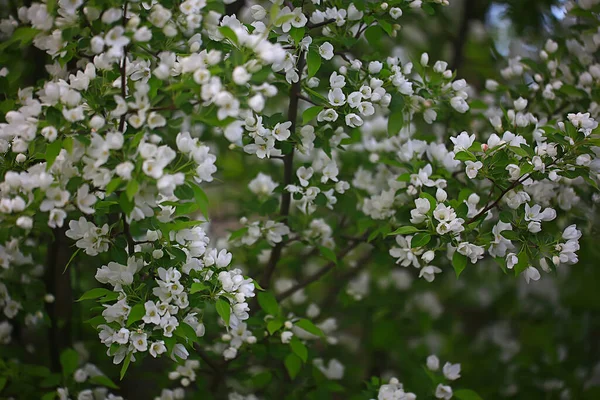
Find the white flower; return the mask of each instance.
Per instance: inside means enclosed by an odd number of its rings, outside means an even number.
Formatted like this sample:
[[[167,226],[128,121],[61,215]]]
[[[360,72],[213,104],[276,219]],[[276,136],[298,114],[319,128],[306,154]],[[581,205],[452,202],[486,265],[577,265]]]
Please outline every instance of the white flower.
[[[529,284],[530,280],[537,281],[539,280],[541,276],[539,272],[535,267],[531,266],[530,266],[524,271],[526,283],[527,282]]]
[[[303,166],[298,168],[296,174],[300,182],[301,186],[306,187],[309,185],[309,181],[311,178],[314,172],[313,168],[311,167],[307,168]]]
[[[136,350],[142,352],[147,351],[148,347],[147,338],[147,334],[143,332],[135,332],[130,335],[130,340],[132,344]]]
[[[525,207],[525,221],[533,221],[537,222],[546,221],[551,221],[555,219],[557,214],[555,210],[551,208],[547,208],[541,211],[541,205],[535,204],[532,208],[526,202]]]
[[[145,314],[143,318],[144,323],[151,323],[159,326],[161,319],[158,309],[156,305],[153,301],[149,300],[144,303],[145,310]]]
[[[282,141],[287,140],[290,136],[291,133],[289,128],[291,127],[292,123],[289,121],[282,123],[277,123],[273,129],[273,135],[277,140]]]
[[[471,179],[473,179],[477,176],[478,172],[483,166],[482,162],[480,161],[473,162],[471,161],[465,161],[466,168],[466,172],[467,176]]]
[[[333,58],[334,54],[334,47],[328,42],[324,42],[319,48],[319,53],[321,57],[327,60],[329,60]]]
[[[441,399],[448,400],[452,398],[453,394],[452,388],[448,385],[444,385],[440,383],[436,388],[435,395],[436,398]]]
[[[446,378],[450,380],[455,380],[459,378],[460,378],[461,365],[459,363],[455,364],[452,364],[448,362],[446,362],[443,368],[443,373]]]
[[[232,74],[232,78],[234,82],[238,85],[244,85],[251,79],[252,75],[242,66],[239,66],[235,67]]]
[[[149,352],[151,356],[155,358],[159,355],[165,353],[167,349],[164,343],[164,341],[160,340],[159,341],[153,342],[149,347]]]
[[[576,225],[570,225],[563,231],[562,238],[566,240],[577,240],[582,236],[581,232],[577,229]]]
[[[460,242],[457,248],[457,252],[468,257],[470,259],[471,263],[475,264],[479,259],[483,258],[484,253],[484,249],[482,246],[478,246],[467,242]]]
[[[475,135],[473,134],[469,136],[467,132],[463,131],[456,137],[451,137],[450,139],[454,145],[454,154],[464,150],[468,150],[473,144],[475,140]]]
[[[521,97],[513,102],[516,111],[520,111],[524,110],[527,106],[528,102],[527,100]]]
[[[48,225],[52,228],[61,228],[67,215],[65,211],[61,209],[57,209],[55,208],[51,210],[50,211]]]
[[[419,275],[420,278],[424,278],[427,282],[432,282],[435,278],[435,274],[442,272],[443,271],[439,268],[435,266],[426,266],[422,268],[421,269]]]
[[[363,125],[363,121],[361,117],[354,113],[351,113],[346,115],[345,120],[346,125],[352,128],[357,127],[359,127]]]
[[[403,13],[401,9],[397,7],[392,7],[389,11],[390,16],[394,19],[398,19]]]
[[[513,253],[509,253],[506,257],[506,267],[509,269],[513,269],[513,268],[519,261],[518,257],[517,255]]]
[[[78,189],[76,199],[76,203],[78,207],[83,213],[88,214],[92,214],[96,211],[91,207],[96,203],[97,199],[96,196],[90,193],[89,192],[89,187],[86,183]]]
[[[436,371],[438,370],[440,365],[440,361],[438,357],[435,355],[429,355],[426,360],[427,368],[432,371]]]
[[[273,191],[278,185],[273,180],[270,176],[262,173],[259,173],[248,185],[250,191],[259,196],[270,196],[273,192]]]
[[[454,96],[456,97],[451,98],[450,103],[453,108],[460,113],[464,113],[469,110],[469,106],[467,102],[463,98],[459,96]]]
[[[521,172],[520,167],[514,164],[508,164],[505,169],[508,171],[510,180],[514,181],[518,180],[521,176]]]
[[[346,102],[346,98],[343,92],[340,88],[337,88],[330,90],[328,94],[328,99],[331,105],[336,106],[341,106],[345,104]]]
[[[382,70],[383,66],[383,65],[381,62],[377,61],[373,61],[369,63],[368,67],[368,71],[372,74],[377,74]]]
[[[289,331],[285,331],[281,333],[281,342],[285,344],[289,343],[291,340],[293,336],[293,332]]]

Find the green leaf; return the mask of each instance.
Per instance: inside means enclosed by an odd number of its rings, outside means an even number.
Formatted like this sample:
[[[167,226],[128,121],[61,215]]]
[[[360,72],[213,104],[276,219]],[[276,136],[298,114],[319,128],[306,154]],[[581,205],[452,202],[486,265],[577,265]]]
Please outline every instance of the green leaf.
[[[95,299],[109,294],[111,291],[107,289],[103,288],[94,288],[90,290],[89,290],[82,295],[77,301],[79,302],[85,300]]]
[[[293,337],[291,341],[290,342],[290,346],[294,354],[295,354],[305,363],[307,360],[308,356],[308,352],[307,348],[297,337]]]
[[[72,375],[77,368],[79,363],[79,354],[75,350],[71,349],[65,349],[60,355],[60,363],[62,367],[62,371],[64,376],[68,376]]]
[[[216,308],[217,312],[222,319],[224,320],[226,325],[228,326],[230,321],[231,309],[229,303],[221,298],[219,298],[216,303]]]
[[[46,148],[45,158],[47,163],[47,169],[51,169],[50,168],[59,154],[62,148],[62,141],[58,139],[53,142],[48,144]]]
[[[188,340],[193,343],[198,341],[198,338],[195,331],[191,326],[184,322],[180,322],[179,326],[174,330],[175,335]]]
[[[253,376],[252,379],[252,384],[255,389],[259,389],[264,387],[270,383],[272,379],[272,373],[268,371],[265,371],[260,373]]]
[[[120,373],[120,380],[123,380],[123,378],[129,366],[131,361],[132,353],[128,353],[123,363]]]
[[[403,226],[388,234],[387,236],[404,235],[415,233],[420,231],[419,229],[413,226],[409,225],[405,226]]]
[[[98,375],[90,378],[89,380],[91,383],[106,387],[113,389],[119,389],[119,387],[108,377],[104,375]]]
[[[22,26],[15,30],[8,40],[0,44],[0,52],[7,48],[13,44],[18,43],[22,47],[32,42],[34,38],[40,31],[37,29],[30,27],[26,27]]]
[[[126,187],[126,192],[127,198],[131,201],[133,200],[134,196],[138,193],[139,189],[139,184],[136,180],[132,179],[133,180],[130,180]]]
[[[3,390],[6,385],[7,381],[7,378],[5,377],[0,377],[0,393]]]
[[[115,177],[108,183],[105,190],[106,192],[106,196],[108,196],[111,194],[118,188],[122,181],[122,179],[118,177]]]
[[[258,296],[258,302],[261,307],[267,314],[274,315],[279,315],[279,306],[276,299],[274,295],[270,292],[265,291],[265,292],[258,293],[257,298]]]
[[[127,320],[127,324],[125,325],[129,326],[135,322],[136,322],[142,319],[146,312],[145,313],[145,309],[144,304],[141,303],[134,305],[131,309]]]
[[[56,398],[57,394],[56,390],[51,392],[45,393],[41,398],[41,400],[52,400]]]
[[[121,192],[119,199],[119,204],[123,212],[127,215],[128,215],[133,211],[134,207],[134,203],[129,199],[128,198],[125,192]]]
[[[309,123],[312,119],[316,118],[319,113],[325,108],[321,106],[314,106],[305,110],[302,115],[303,125],[305,125]]]
[[[454,395],[457,399],[462,400],[483,400],[475,391],[468,389],[461,389],[454,392]]]
[[[292,27],[289,33],[290,35],[294,40],[295,44],[298,45],[303,38],[305,33],[305,27],[297,28]]]
[[[238,45],[238,40],[237,36],[233,30],[228,26],[220,26],[219,29],[220,33],[226,38],[230,40],[233,44]]]
[[[388,136],[394,136],[398,134],[402,128],[404,124],[404,114],[402,110],[398,110],[390,115],[388,119],[387,130]]]
[[[505,230],[499,233],[505,238],[509,240],[513,240],[517,241],[520,240],[520,236],[519,236],[518,232],[517,232],[510,230]]]
[[[73,148],[73,139],[71,136],[67,136],[69,137],[64,138],[63,143],[63,148],[70,154],[72,154]]]
[[[322,256],[331,262],[332,262],[337,265],[338,261],[336,255],[334,251],[324,246],[319,246],[319,250]]]
[[[278,318],[276,319],[271,319],[267,324],[267,330],[271,336],[283,326],[283,323],[280,318],[279,320]]]
[[[426,245],[430,242],[431,238],[431,235],[427,233],[419,233],[412,237],[411,243],[411,247],[414,248],[422,247]]]
[[[528,152],[520,147],[514,146],[508,146],[509,150],[510,150],[514,153],[522,157],[528,157]]]
[[[457,251],[455,251],[452,260],[452,264],[456,274],[457,278],[459,277],[462,272],[466,267],[467,263],[467,258],[466,256],[461,254]]]
[[[302,360],[295,354],[291,353],[286,356],[286,357],[284,361],[284,364],[289,375],[292,380],[297,376],[301,369],[302,365]]]
[[[515,266],[514,265],[515,275],[518,275],[524,271],[526,270],[529,265],[529,259],[525,246],[524,246],[518,255],[518,260],[519,260]]]
[[[380,45],[381,37],[383,36],[384,32],[379,26],[375,25],[373,25],[366,30],[364,34],[368,42],[371,46],[378,46]]]
[[[201,187],[195,183],[191,183],[190,185],[193,191],[195,201],[198,205],[198,208],[206,219],[209,220],[208,209],[209,201],[208,197]]]
[[[242,228],[232,232],[230,235],[228,240],[231,241],[235,240],[244,236],[248,231],[248,227],[243,227],[245,228]]]
[[[106,323],[105,319],[102,315],[98,315],[100,316],[97,316],[88,320],[84,321],[84,323],[88,323],[90,325],[95,328],[99,325],[101,324],[105,324]]]
[[[477,160],[476,156],[469,152],[465,151],[461,151],[457,153],[456,153],[454,157],[455,160],[462,161],[475,161]]]
[[[307,55],[308,77],[309,78],[313,77],[319,70],[321,66],[321,61],[322,63],[321,57],[317,50],[313,49],[310,49]]]
[[[205,284],[197,282],[196,282],[191,285],[190,292],[192,294],[194,294],[198,292],[203,291],[208,288]]]
[[[294,325],[314,335],[323,337],[324,335],[323,331],[312,323],[312,322],[306,319],[301,319],[295,322],[294,321]]]

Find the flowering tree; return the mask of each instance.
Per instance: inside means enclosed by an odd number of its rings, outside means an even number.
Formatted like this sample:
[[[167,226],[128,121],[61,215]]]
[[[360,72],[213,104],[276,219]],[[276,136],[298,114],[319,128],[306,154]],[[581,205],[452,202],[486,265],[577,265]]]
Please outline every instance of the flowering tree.
[[[0,131],[0,304],[4,316],[0,326],[0,393],[3,398],[86,399],[148,398],[329,399],[497,398],[502,395],[536,399],[541,389],[561,398],[598,398],[598,346],[577,346],[600,328],[596,315],[563,300],[559,287],[573,288],[589,302],[599,302],[592,279],[574,275],[584,238],[592,240],[582,255],[592,267],[599,250],[593,246],[598,183],[600,68],[600,6],[593,0],[568,3],[567,29],[556,30],[557,38],[544,40],[533,58],[513,57],[486,79],[484,88],[471,87],[442,61],[430,60],[428,53],[398,57],[392,46],[403,24],[439,16],[448,0],[332,1],[185,1],[50,0],[14,7],[1,23],[0,80],[3,90]],[[542,323],[514,327],[518,319],[538,318]],[[148,388],[130,388],[150,380]],[[36,62],[24,66],[26,55]]]

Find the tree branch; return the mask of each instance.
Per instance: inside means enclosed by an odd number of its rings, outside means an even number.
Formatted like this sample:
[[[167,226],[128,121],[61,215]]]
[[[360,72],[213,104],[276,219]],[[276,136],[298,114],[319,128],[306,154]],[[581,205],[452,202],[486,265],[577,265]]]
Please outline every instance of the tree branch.
[[[334,19],[328,19],[330,20],[326,20],[319,23],[313,24],[309,22],[307,25],[307,28],[310,29],[314,29],[336,22],[336,20]]]
[[[284,190],[281,196],[280,215],[283,223],[287,223],[291,202],[291,193],[284,188],[292,183],[293,175],[293,168],[294,148],[287,154],[283,157],[284,169],[284,179],[283,186]],[[281,255],[285,243],[281,242],[276,244],[272,251],[263,275],[259,283],[263,288],[267,289],[270,285],[271,279]],[[290,130],[293,134],[296,129],[296,123],[298,115],[298,103],[300,98],[301,84],[301,78],[297,82],[293,83],[290,89],[290,99],[288,111],[288,121],[291,122]],[[304,53],[302,50],[298,57],[298,62],[297,67],[299,76],[301,77],[305,65],[305,58]]]
[[[452,61],[450,67],[451,70],[457,70],[461,66],[463,58],[463,50],[465,43],[467,39],[468,29],[470,17],[470,11],[473,7],[472,0],[464,0],[462,10],[461,19],[458,32],[453,44],[453,54]]]
[[[503,190],[497,199],[492,203],[487,206],[481,211],[465,223],[468,225],[480,218],[483,215],[496,206],[506,194],[510,191],[515,188],[529,177],[531,173],[526,174],[517,180],[513,182],[510,186]]]
[[[125,214],[122,214],[123,229],[123,233],[125,234],[127,240],[128,248],[128,253],[131,257],[134,253],[135,242],[132,237],[130,231],[130,227],[126,220],[126,218]]]
[[[245,5],[245,0],[238,0],[230,4],[227,4],[225,8],[225,14],[223,15],[233,16],[231,15],[236,15]]]
[[[54,237],[53,241],[49,244],[46,256],[46,262],[45,281],[47,293],[53,294],[55,298],[54,302],[45,304],[50,321],[50,325],[48,329],[48,345],[50,353],[50,363],[53,372],[61,372],[60,357],[61,351],[71,346],[71,328],[72,306],[73,299],[72,294],[72,287],[70,275],[70,271],[65,271],[65,267],[70,259],[71,252],[65,236],[66,228],[57,228],[53,230]]]
[[[276,296],[277,300],[280,302],[285,299],[289,297],[298,291],[317,281],[326,274],[334,268],[335,268],[336,264],[335,262],[330,262],[316,272],[309,276],[307,278],[291,288],[283,292]],[[368,237],[368,233],[365,233],[361,238],[356,240],[340,252],[336,257],[338,261],[341,261],[348,253],[354,249],[360,244]]]
[[[120,70],[121,76],[121,95],[124,101],[127,94],[126,90],[127,86],[126,71],[126,67],[127,53],[128,49],[126,45],[123,51],[124,51],[122,63]],[[128,113],[124,113],[121,117],[119,123],[119,130],[122,134],[124,131],[126,114]],[[125,0],[123,11],[122,24],[125,28],[127,21],[126,17],[128,4]]]

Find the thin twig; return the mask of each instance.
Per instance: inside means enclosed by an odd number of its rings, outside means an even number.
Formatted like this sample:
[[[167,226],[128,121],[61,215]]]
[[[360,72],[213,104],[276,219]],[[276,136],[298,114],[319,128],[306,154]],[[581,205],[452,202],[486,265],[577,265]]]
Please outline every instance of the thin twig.
[[[508,192],[515,188],[524,181],[529,178],[530,174],[526,174],[519,179],[513,182],[510,186],[503,190],[495,201],[487,206],[483,209],[476,215],[469,220],[465,223],[468,225],[475,221],[490,210],[494,208]]]
[[[317,105],[319,105],[316,103],[311,99],[305,96],[301,95],[297,96],[302,100],[312,104],[316,106]]]
[[[326,20],[319,23],[313,24],[311,23],[307,24],[307,28],[310,29],[314,29],[336,22],[336,20],[334,19],[328,19],[330,20]]]
[[[336,263],[332,261],[327,264],[319,270],[306,278],[306,279],[298,283],[298,284],[276,296],[277,300],[280,302],[300,290],[317,281],[325,275],[335,267]],[[365,233],[360,239],[353,242],[336,255],[337,260],[340,261],[351,251],[357,247],[360,244],[368,237],[368,233]]]
[[[135,242],[132,236],[131,237],[130,227],[126,220],[126,217],[124,213],[122,215],[123,229],[123,233],[125,234],[128,246],[128,250],[129,256],[132,256],[134,253]]]

